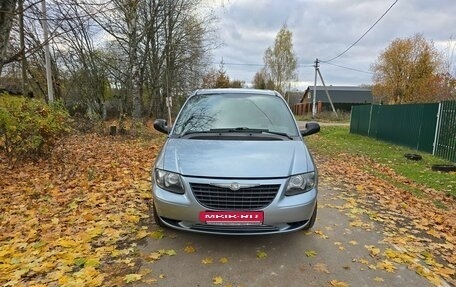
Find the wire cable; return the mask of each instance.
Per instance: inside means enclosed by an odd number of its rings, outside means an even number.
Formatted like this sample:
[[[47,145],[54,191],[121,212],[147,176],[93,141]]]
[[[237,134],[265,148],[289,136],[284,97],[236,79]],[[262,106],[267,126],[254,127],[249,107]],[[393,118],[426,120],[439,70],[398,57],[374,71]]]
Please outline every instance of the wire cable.
[[[332,63],[331,63],[324,61],[320,61],[320,63],[326,64],[334,66],[345,69],[354,71],[362,73],[370,74],[372,75],[375,74],[371,72],[358,69],[344,66]]]
[[[248,66],[259,67],[263,67],[266,65],[264,64],[246,63],[237,63],[223,62],[223,65],[226,66]],[[298,62],[297,66],[300,67],[313,67],[313,65],[311,64],[299,64]],[[221,63],[213,62],[211,63],[214,64],[219,64]]]
[[[351,45],[345,50],[336,56],[328,60],[321,61],[327,63],[332,61],[340,57],[350,50],[352,48],[365,36],[369,33],[384,16],[389,12],[398,1],[399,0],[395,0],[394,2],[381,16],[366,32]]]

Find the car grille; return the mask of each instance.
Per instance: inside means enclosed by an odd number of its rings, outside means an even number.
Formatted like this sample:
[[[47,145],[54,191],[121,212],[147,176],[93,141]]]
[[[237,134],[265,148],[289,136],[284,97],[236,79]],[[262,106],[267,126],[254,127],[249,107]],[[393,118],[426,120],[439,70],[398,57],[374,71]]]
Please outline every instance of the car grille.
[[[254,210],[261,209],[269,205],[274,199],[281,185],[264,185],[246,188],[242,188],[238,190],[234,191],[228,188],[215,186],[207,184],[191,183],[190,185],[193,193],[200,204],[201,204],[207,208],[218,210]]]

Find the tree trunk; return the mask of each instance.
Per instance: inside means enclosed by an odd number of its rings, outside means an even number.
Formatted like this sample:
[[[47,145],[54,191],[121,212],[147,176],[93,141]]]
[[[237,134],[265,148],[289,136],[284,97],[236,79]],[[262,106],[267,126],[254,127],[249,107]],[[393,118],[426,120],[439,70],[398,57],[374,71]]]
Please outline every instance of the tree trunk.
[[[14,12],[17,4],[17,0],[2,0],[0,6],[0,76],[2,71],[3,65],[6,59],[6,52],[9,40],[10,31],[11,31],[12,24],[15,14]]]

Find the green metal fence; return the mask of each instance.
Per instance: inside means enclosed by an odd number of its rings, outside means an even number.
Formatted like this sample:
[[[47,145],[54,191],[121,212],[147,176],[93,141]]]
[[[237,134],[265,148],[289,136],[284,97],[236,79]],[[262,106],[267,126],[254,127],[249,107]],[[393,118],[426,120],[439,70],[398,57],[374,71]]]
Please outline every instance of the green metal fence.
[[[436,137],[436,143],[434,151],[434,154],[443,158],[445,158],[453,162],[456,162],[456,101],[445,101],[447,102],[442,102],[439,111],[439,118]]]
[[[456,161],[456,102],[443,102],[440,104],[416,104],[394,105],[374,105],[354,106],[352,110],[350,128],[351,133],[364,135],[381,140],[409,147],[417,150],[435,154],[439,156],[452,161]]]

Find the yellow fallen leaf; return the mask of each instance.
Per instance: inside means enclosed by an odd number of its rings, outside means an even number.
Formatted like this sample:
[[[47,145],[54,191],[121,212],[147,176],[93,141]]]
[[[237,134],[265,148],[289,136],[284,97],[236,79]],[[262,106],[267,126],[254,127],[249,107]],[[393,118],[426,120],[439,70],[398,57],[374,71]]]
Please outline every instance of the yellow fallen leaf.
[[[342,281],[340,281],[333,279],[335,280],[331,280],[330,282],[331,286],[338,287],[348,287],[350,286],[346,283]]]
[[[147,260],[150,261],[155,261],[160,259],[162,255],[160,254],[162,253],[156,252],[152,252],[148,257],[147,255]]]
[[[369,261],[365,259],[362,258],[357,260],[356,261],[362,264],[364,264],[368,265],[369,263]]]
[[[150,234],[149,233],[147,230],[141,230],[139,231],[138,231],[136,235],[136,239],[142,239]]]
[[[91,257],[93,258],[88,258],[84,264],[85,267],[98,267],[100,264],[100,259],[98,258]]]
[[[160,230],[156,230],[152,232],[151,231],[150,237],[152,237],[154,239],[161,239],[165,237],[164,233],[162,229],[158,229]]]
[[[320,263],[318,263],[314,265],[313,268],[315,271],[324,273],[329,274],[330,274],[329,270],[327,268],[326,264]]]
[[[217,276],[213,278],[213,284],[216,285],[222,285],[223,283],[223,278],[219,276]]]
[[[229,261],[228,260],[226,257],[221,257],[219,260],[220,263],[225,264]]]
[[[191,245],[187,245],[184,249],[185,252],[188,253],[192,253],[196,252],[196,249]]]
[[[377,256],[380,252],[380,249],[372,245],[364,245],[366,246],[364,247],[370,251],[370,255],[373,257]]]
[[[71,239],[67,239],[61,238],[62,239],[58,240],[58,245],[63,246],[61,247],[69,248],[77,246],[78,244],[75,240]]]
[[[397,269],[392,262],[387,260],[383,260],[382,262],[378,262],[377,265],[377,267],[384,270],[388,272],[393,272]]]
[[[207,265],[207,264],[211,264],[213,263],[213,259],[211,257],[207,257],[203,259],[202,259],[201,263]]]
[[[384,279],[380,277],[375,277],[373,280],[376,282],[384,282]]]
[[[168,249],[170,250],[167,250],[166,249],[165,254],[169,256],[173,256],[177,255],[176,251],[173,249]]]
[[[306,256],[309,257],[315,257],[317,254],[317,252],[313,250],[309,250],[305,251]]]
[[[261,250],[257,250],[256,255],[257,258],[259,259],[263,259],[267,257],[267,253]]]
[[[124,281],[127,283],[129,283],[137,281],[141,279],[142,275],[140,274],[127,274],[126,276],[125,274]]]

